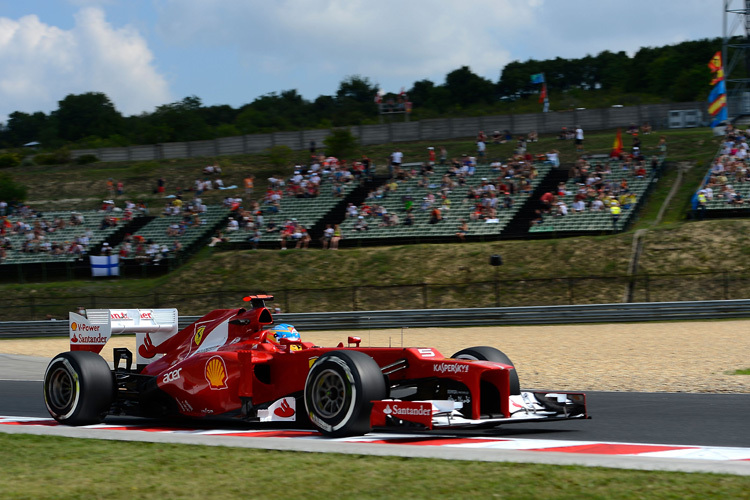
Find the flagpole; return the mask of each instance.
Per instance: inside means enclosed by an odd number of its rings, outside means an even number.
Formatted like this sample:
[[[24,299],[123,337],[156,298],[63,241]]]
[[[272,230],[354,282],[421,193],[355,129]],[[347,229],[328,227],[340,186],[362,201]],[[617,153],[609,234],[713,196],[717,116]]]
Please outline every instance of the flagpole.
[[[727,32],[727,17],[726,13],[729,9],[730,0],[724,0],[724,13],[722,21],[723,26],[722,27],[723,31],[722,44],[722,59],[721,63],[723,69],[727,63],[727,41],[728,37]],[[725,107],[727,111],[727,120],[729,116],[729,93],[728,88],[726,93],[727,97]],[[724,79],[728,78],[728,74],[724,74]]]

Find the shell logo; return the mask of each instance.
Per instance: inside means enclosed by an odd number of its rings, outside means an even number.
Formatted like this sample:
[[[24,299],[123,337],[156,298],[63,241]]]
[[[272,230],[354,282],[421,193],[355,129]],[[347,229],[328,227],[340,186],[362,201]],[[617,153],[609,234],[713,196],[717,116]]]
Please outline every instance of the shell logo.
[[[226,382],[227,380],[227,371],[225,361],[219,356],[211,357],[206,364],[205,371],[205,377],[209,384],[210,388],[218,390],[227,388]]]
[[[200,326],[197,330],[194,336],[194,341],[196,345],[200,345],[201,340],[202,340],[205,329],[205,326]]]
[[[78,326],[76,322],[72,322],[74,323],[71,323],[71,329],[74,331],[76,331]]]

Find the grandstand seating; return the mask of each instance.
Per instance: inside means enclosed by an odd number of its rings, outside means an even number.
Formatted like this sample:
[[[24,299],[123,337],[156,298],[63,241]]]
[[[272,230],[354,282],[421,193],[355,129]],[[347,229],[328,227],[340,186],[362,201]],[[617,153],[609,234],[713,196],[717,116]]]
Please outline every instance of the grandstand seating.
[[[694,193],[691,201],[693,213],[689,215],[699,218],[708,217],[714,218],[729,217],[747,217],[750,212],[750,174],[747,169],[747,158],[742,161],[736,161],[740,155],[735,156],[733,150],[742,147],[741,144],[747,142],[748,132],[733,128],[727,129],[726,134],[707,170],[699,189]],[[711,188],[704,212],[695,212],[699,209],[698,196],[700,189]],[[729,203],[723,192],[724,185],[732,188],[728,191],[741,195],[742,203]],[[718,162],[722,162],[725,167],[724,172],[713,174],[713,167]]]
[[[469,178],[464,186],[456,186],[447,197],[451,201],[450,209],[441,211],[443,220],[435,224],[429,224],[430,210],[423,210],[419,207],[423,199],[428,193],[439,194],[439,185],[443,175],[449,167],[436,165],[435,172],[431,177],[437,183],[426,187],[419,187],[417,176],[399,183],[397,190],[386,197],[367,203],[382,205],[390,213],[396,213],[399,218],[398,226],[378,227],[380,220],[375,216],[368,218],[368,230],[359,232],[354,229],[356,218],[348,218],[340,225],[345,239],[358,241],[375,239],[382,240],[405,238],[418,238],[437,239],[454,238],[462,219],[468,223],[467,238],[473,239],[488,236],[497,236],[502,232],[530,195],[523,193],[517,193],[512,196],[514,202],[512,208],[506,209],[498,206],[496,223],[483,220],[471,221],[470,216],[475,204],[467,202],[467,197],[471,188],[480,184],[483,178],[494,179],[498,176],[493,172],[489,164],[481,164],[476,167],[476,173]],[[544,162],[536,162],[534,166],[538,174],[531,182],[532,191],[550,170],[551,164]],[[403,225],[406,215],[403,196],[410,196],[414,201],[414,222],[412,226]],[[440,206],[439,195],[435,205]],[[499,195],[501,204],[504,195]]]
[[[231,211],[223,206],[218,205],[216,206],[208,206],[206,212],[200,215],[201,223],[199,226],[188,226],[181,236],[167,236],[167,228],[174,222],[179,222],[182,217],[178,215],[157,217],[131,235],[142,237],[145,242],[155,243],[160,246],[165,245],[170,248],[175,240],[179,241],[186,250],[213,232],[218,225],[223,225],[225,220]],[[123,244],[121,243],[115,246],[115,252],[119,251]],[[125,260],[136,258],[134,253]],[[135,244],[132,250],[135,251]]]
[[[108,213],[100,211],[79,211],[83,218],[83,224],[75,225],[66,224],[65,229],[57,229],[53,232],[44,233],[44,240],[51,243],[64,244],[84,235],[89,228],[93,234],[88,245],[89,250],[97,248],[113,234],[123,227],[123,222],[119,220],[117,226],[100,229],[102,219],[108,216],[119,217],[121,213]],[[1,264],[28,264],[50,262],[71,262],[81,258],[77,255],[66,253],[59,255],[53,255],[47,252],[21,252],[23,243],[26,238],[24,234],[19,234],[8,231],[5,236],[9,238],[13,249],[6,251],[6,257]],[[16,215],[9,216],[8,220],[13,224],[20,220],[25,222],[33,227],[34,221],[41,220],[51,223],[57,218],[62,218],[67,224],[71,215],[71,211],[51,211],[42,213],[41,218],[28,218],[24,219]]]
[[[632,220],[636,211],[635,208],[640,204],[656,174],[657,169],[647,168],[647,175],[643,178],[633,177],[631,171],[623,169],[621,161],[611,160],[609,164],[610,172],[604,178],[609,181],[618,183],[623,179],[627,180],[629,190],[637,196],[636,204],[629,209],[623,209],[617,223],[613,224],[612,215],[607,207],[601,211],[588,211],[577,213],[573,211],[572,204],[579,187],[575,179],[569,179],[565,186],[568,195],[558,196],[558,200],[565,202],[569,209],[568,216],[556,216],[544,213],[542,222],[529,228],[529,233],[534,234],[551,232],[556,233],[582,234],[594,232],[598,233],[624,230]]]
[[[323,178],[318,196],[311,198],[298,198],[290,196],[281,197],[279,209],[275,211],[268,205],[263,205],[261,209],[264,217],[264,224],[272,220],[281,225],[288,220],[295,219],[308,230],[321,220],[343,200],[345,196],[357,187],[357,181],[341,184],[342,192],[342,197],[333,196],[332,183],[329,178]],[[224,234],[229,243],[237,243],[246,242],[253,233],[244,228]],[[278,241],[280,237],[278,232],[268,233],[264,231],[261,238],[261,243]]]

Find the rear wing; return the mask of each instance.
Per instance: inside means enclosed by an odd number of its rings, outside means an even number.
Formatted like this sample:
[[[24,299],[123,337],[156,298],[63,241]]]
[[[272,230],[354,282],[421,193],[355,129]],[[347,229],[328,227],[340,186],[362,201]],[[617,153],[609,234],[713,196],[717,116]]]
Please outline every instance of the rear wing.
[[[84,350],[99,353],[113,334],[136,334],[136,345],[142,344],[147,333],[153,338],[156,336],[157,345],[178,332],[178,314],[177,309],[171,309],[93,309],[87,310],[85,315],[69,312],[70,351],[76,351]]]

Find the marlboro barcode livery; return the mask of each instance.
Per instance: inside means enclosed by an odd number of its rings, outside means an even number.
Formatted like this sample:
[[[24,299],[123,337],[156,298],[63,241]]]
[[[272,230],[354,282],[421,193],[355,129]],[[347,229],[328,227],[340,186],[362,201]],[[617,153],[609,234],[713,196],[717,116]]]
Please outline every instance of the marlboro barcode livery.
[[[347,345],[320,347],[304,341],[292,324],[273,325],[273,318],[265,303],[274,297],[259,295],[244,298],[250,307],[214,311],[179,331],[177,309],[105,309],[70,314],[70,352],[61,353],[51,361],[44,376],[45,406],[57,421],[71,425],[99,424],[107,415],[131,415],[162,418],[171,416],[204,417],[225,416],[253,422],[292,422],[316,427],[324,436],[341,437],[397,427],[411,430],[445,428],[493,427],[504,423],[588,418],[584,393],[522,391],[512,362],[500,350],[485,346],[466,348],[448,358],[431,347],[361,347],[358,337],[349,337]],[[112,334],[136,334],[135,364],[133,353],[124,348],[114,348],[114,369],[99,354]]]

